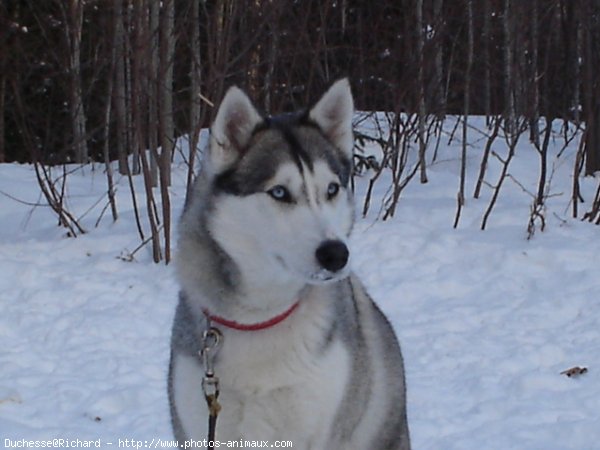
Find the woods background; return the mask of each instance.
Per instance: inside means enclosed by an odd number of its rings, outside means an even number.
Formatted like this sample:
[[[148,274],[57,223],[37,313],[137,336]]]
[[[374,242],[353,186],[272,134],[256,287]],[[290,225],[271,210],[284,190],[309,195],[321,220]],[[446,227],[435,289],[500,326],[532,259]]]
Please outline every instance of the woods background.
[[[600,170],[600,4],[597,0],[400,0],[390,1],[330,0],[49,0],[0,0],[0,162],[34,162],[46,166],[70,162],[117,161],[120,174],[146,174],[150,187],[160,185],[163,208],[168,208],[169,167],[177,136],[190,134],[189,164],[191,181],[200,128],[208,126],[224,90],[233,83],[245,88],[266,114],[293,109],[313,101],[335,78],[350,76],[358,110],[401,112],[415,119],[402,125],[418,143],[420,180],[427,182],[426,154],[432,150],[430,136],[447,115],[486,115],[491,135],[495,125],[517,136],[526,131],[535,148],[542,152],[545,125],[558,118],[584,130],[584,142],[578,164],[585,175]],[[158,214],[150,228],[158,230]]]

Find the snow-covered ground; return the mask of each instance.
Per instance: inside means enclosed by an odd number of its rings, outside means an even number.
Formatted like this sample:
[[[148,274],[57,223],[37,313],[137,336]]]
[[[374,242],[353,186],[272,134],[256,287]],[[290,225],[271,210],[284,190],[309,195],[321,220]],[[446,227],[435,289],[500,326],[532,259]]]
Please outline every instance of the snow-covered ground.
[[[467,203],[458,229],[452,229],[458,183],[460,143],[443,141],[436,162],[429,167],[429,183],[421,186],[415,178],[403,193],[394,219],[384,222],[375,220],[386,182],[378,183],[369,217],[358,219],[353,238],[355,268],[394,325],[403,347],[407,373],[409,420],[414,450],[568,450],[600,450],[600,275],[600,228],[570,217],[569,203],[576,139],[557,161],[561,141],[552,142],[550,165],[555,165],[546,215],[547,230],[525,239],[531,198],[515,181],[507,180],[485,232],[478,229],[492,190],[487,185],[478,201],[471,197],[484,141],[479,131],[471,130],[468,165]],[[24,440],[58,439],[87,441],[100,439],[103,448],[131,445],[156,445],[158,439],[171,440],[166,384],[170,326],[178,293],[172,267],[152,264],[148,248],[137,252],[133,261],[121,259],[138,246],[127,179],[117,179],[120,220],[113,224],[107,212],[97,229],[94,225],[105,203],[105,177],[101,166],[79,168],[68,176],[68,205],[89,232],[75,239],[66,237],[49,208],[21,203],[42,203],[32,167],[4,163],[0,170],[0,447]],[[516,180],[533,193],[537,187],[538,157],[523,136],[510,171]],[[184,194],[185,166],[177,163],[173,175],[172,201],[174,218],[180,214]],[[587,210],[597,181],[581,179]],[[560,373],[574,366],[588,367],[587,373],[571,379]],[[491,158],[487,181],[494,182],[499,170],[499,160]],[[367,177],[357,180],[357,204],[363,200]],[[137,180],[140,204],[144,189]],[[493,148],[503,153],[501,139]]]

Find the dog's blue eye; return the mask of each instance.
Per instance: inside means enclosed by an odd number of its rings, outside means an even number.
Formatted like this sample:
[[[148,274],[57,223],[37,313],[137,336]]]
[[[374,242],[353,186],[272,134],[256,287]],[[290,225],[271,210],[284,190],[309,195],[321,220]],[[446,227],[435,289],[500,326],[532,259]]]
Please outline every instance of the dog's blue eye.
[[[289,192],[284,186],[278,185],[274,187],[267,191],[270,196],[276,200],[286,202],[291,202],[291,196]]]
[[[329,184],[327,191],[327,195],[328,199],[331,199],[337,195],[339,191],[340,187],[341,186],[337,183],[333,182]]]

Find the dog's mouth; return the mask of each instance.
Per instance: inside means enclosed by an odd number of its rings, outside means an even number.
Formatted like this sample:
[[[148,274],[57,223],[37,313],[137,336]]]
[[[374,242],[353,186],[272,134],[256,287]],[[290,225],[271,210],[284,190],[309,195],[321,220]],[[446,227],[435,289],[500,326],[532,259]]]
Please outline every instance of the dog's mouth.
[[[335,272],[330,271],[325,269],[321,269],[308,275],[308,279],[309,283],[314,284],[326,284],[332,282],[338,281],[348,276],[349,272],[347,268],[342,269],[342,270]]]
[[[318,285],[330,283],[338,281],[348,276],[349,274],[349,268],[347,266],[338,271],[334,272],[323,268],[320,268],[314,271],[299,273],[291,268],[280,255],[275,255],[275,258],[286,271],[299,275],[302,279],[310,284]]]

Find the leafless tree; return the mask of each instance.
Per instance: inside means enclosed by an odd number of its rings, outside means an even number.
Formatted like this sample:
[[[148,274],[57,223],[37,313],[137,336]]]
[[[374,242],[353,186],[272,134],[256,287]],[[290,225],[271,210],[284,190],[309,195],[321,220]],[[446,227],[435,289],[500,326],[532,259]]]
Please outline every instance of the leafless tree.
[[[149,150],[150,172],[150,181],[153,188],[158,186],[160,157],[158,149],[161,144],[163,131],[162,116],[162,110],[159,106],[159,98],[162,98],[162,78],[158,72],[164,73],[164,68],[161,67],[160,54],[161,47],[160,36],[161,28],[159,24],[161,8],[161,2],[150,0],[145,0],[142,11],[144,24],[145,44],[143,49],[147,54],[147,58],[142,64],[147,64],[144,71],[146,76],[143,81],[146,87],[146,94],[148,117],[148,125],[147,129]]]
[[[433,90],[435,90],[435,106],[437,119],[441,121],[445,118],[446,110],[446,106],[444,88],[444,78],[443,74],[444,70],[444,40],[443,40],[445,31],[444,29],[443,0],[434,0],[433,10],[434,20],[433,19],[435,34],[435,73]]]
[[[171,211],[169,187],[171,183],[171,159],[173,154],[175,139],[173,109],[173,79],[175,48],[174,19],[175,13],[174,0],[164,0],[163,5],[163,13],[161,19],[161,54],[160,99],[161,154],[160,159],[160,186],[163,221],[164,250],[165,262],[169,263],[171,259]]]
[[[114,29],[113,52],[112,57],[115,59],[111,65],[114,67],[114,98],[113,102],[115,106],[116,132],[115,146],[117,151],[119,167],[119,173],[125,175],[129,173],[128,154],[128,149],[130,142],[127,121],[127,110],[126,69],[126,62],[125,35],[123,11],[123,0],[113,0],[113,13]]]
[[[6,72],[8,55],[8,49],[7,24],[0,24],[2,28],[0,31],[0,163],[4,163],[6,156],[6,152],[5,147],[6,143],[5,128],[5,115],[7,88],[7,76]],[[1,5],[0,7],[0,14],[6,14]]]
[[[595,25],[600,22],[600,7],[595,0],[580,0],[584,7],[584,15],[585,19],[583,29],[584,29],[583,48],[584,65],[583,86],[582,91],[584,95],[583,101],[586,126],[585,157],[585,175],[591,175],[600,169],[600,85],[596,71],[598,58],[600,51],[598,40],[600,36],[598,29]]]
[[[540,230],[544,231],[546,223],[545,218],[545,212],[546,200],[549,194],[547,190],[548,168],[548,148],[552,131],[553,121],[547,119],[543,142],[540,146],[539,140],[535,147],[540,157],[540,168],[537,192],[532,203],[530,217],[527,229],[528,233],[528,239],[532,238],[536,229],[536,223],[540,222]]]
[[[459,190],[457,196],[457,209],[454,224],[454,228],[458,227],[462,209],[465,203],[465,189],[466,167],[468,139],[468,120],[470,107],[471,75],[473,63],[474,43],[474,31],[473,8],[472,0],[465,0],[466,5],[468,37],[467,62],[465,78],[464,97],[463,116],[462,139],[462,148]]]
[[[394,114],[387,115],[389,135],[384,150],[384,159],[376,176],[379,177],[381,170],[386,169],[391,170],[392,180],[388,193],[384,198],[382,204],[382,218],[385,220],[394,216],[398,203],[401,194],[408,184],[419,171],[420,162],[413,164],[411,169],[410,158],[412,148],[411,144],[419,134],[419,118],[418,114],[407,115],[397,112]],[[370,181],[374,182],[375,177]]]
[[[480,197],[481,189],[484,183],[485,176],[492,147],[499,133],[501,127],[502,121],[502,116],[497,116],[494,118],[492,118],[491,122],[493,125],[492,130],[489,136],[488,136],[481,160],[478,178],[476,183],[476,187],[473,195],[476,200]]]
[[[589,211],[584,214],[583,219],[600,226],[600,181],[598,185],[591,208]]]
[[[489,127],[491,123],[492,110],[491,99],[492,92],[491,79],[490,43],[491,37],[491,14],[489,0],[482,0],[483,17],[482,44],[482,58],[484,75],[483,90],[483,95],[484,103],[483,110],[486,117],[486,123]]]
[[[499,196],[501,189],[509,174],[508,170],[514,156],[516,147],[520,137],[527,127],[525,120],[515,121],[515,123],[509,127],[506,122],[508,118],[504,117],[504,130],[505,138],[508,149],[507,156],[503,158],[495,152],[491,153],[501,162],[501,172],[496,183],[493,187],[493,193],[487,208],[484,213],[481,225],[481,230],[485,230],[490,216]]]
[[[81,46],[83,19],[85,2],[82,0],[69,0],[66,6],[61,3],[64,21],[66,25],[65,30],[66,40],[68,44],[68,62],[70,86],[70,107],[73,136],[73,145],[75,152],[75,158],[78,163],[86,163],[89,159],[89,155],[87,143],[86,122],[86,117],[84,108],[82,88],[81,65]]]
[[[418,90],[418,131],[419,153],[420,183],[427,183],[427,166],[425,157],[426,149],[426,141],[425,137],[426,119],[425,94],[424,65],[424,38],[425,28],[423,18],[423,0],[416,0],[416,26],[418,66],[417,86]]]
[[[45,2],[0,2],[0,159],[60,164],[66,161],[103,161],[108,170],[117,158],[121,174],[127,175],[137,217],[139,239],[158,245],[154,254],[167,260],[170,236],[169,175],[176,137],[188,134],[188,193],[192,184],[201,128],[209,126],[217,104],[228,85],[238,84],[251,92],[257,104],[268,114],[308,105],[334,78],[350,75],[358,109],[386,111],[390,130],[376,138],[384,150],[384,160],[374,165],[370,187],[391,179],[380,213],[386,219],[395,213],[405,185],[419,173],[421,182],[427,180],[426,148],[435,137],[439,146],[446,126],[445,115],[464,116],[450,135],[462,138],[461,175],[456,222],[465,206],[464,187],[467,135],[472,115],[486,115],[489,129],[474,195],[479,198],[483,186],[491,186],[493,198],[498,196],[503,180],[492,186],[486,182],[486,169],[502,129],[513,152],[524,122],[528,124],[533,147],[542,150],[540,127],[559,117],[564,121],[565,145],[572,136],[568,122],[580,123],[585,136],[573,170],[573,209],[581,200],[577,180],[582,170],[588,175],[600,170],[600,86],[597,75],[600,59],[600,6],[596,0],[562,0],[518,2],[509,0],[414,0],[410,2],[367,2],[324,0],[317,2],[275,2],[271,0],[166,0],[114,0],[103,2],[49,0]],[[146,157],[144,172],[150,176],[150,189],[135,193],[134,177],[141,172]],[[512,157],[510,152],[497,161],[507,170]]]
[[[4,58],[0,55],[0,163],[4,163],[6,154],[5,147],[5,109],[6,101],[5,103],[6,95],[7,78],[5,75],[5,71]],[[0,54],[2,51],[0,48]]]
[[[538,63],[539,34],[538,25],[538,0],[531,0],[531,37],[530,39],[531,47],[530,51],[531,55],[530,68],[530,88],[532,100],[531,101],[530,136],[530,140],[540,152],[540,132],[539,128],[540,106],[540,97]]]
[[[108,80],[104,125],[103,132],[103,139],[104,143],[103,148],[103,154],[108,187],[107,192],[112,215],[113,221],[117,221],[118,217],[118,212],[116,204],[115,193],[113,178],[113,171],[110,156],[109,148],[112,111],[113,102],[112,102],[114,86],[114,76],[116,64],[116,48],[114,45],[112,49],[110,74]],[[113,19],[113,25],[116,25],[117,21]]]
[[[581,194],[579,179],[583,170],[584,163],[584,159],[586,136],[586,130],[584,130],[580,140],[574,163],[572,180],[573,178],[571,199],[572,205],[572,217],[574,218],[578,217],[578,207],[579,203],[583,201]]]
[[[189,144],[188,153],[188,165],[186,189],[186,200],[191,194],[194,178],[196,157],[199,139],[202,123],[201,95],[202,77],[202,59],[200,29],[200,6],[199,2],[192,2],[190,26],[190,93],[189,97],[190,119],[190,134],[188,140]]]
[[[514,83],[513,44],[514,46],[514,22],[511,7],[511,0],[504,0],[503,23],[504,47],[504,82],[505,118],[505,126],[509,136],[514,136],[516,132],[516,119]]]

